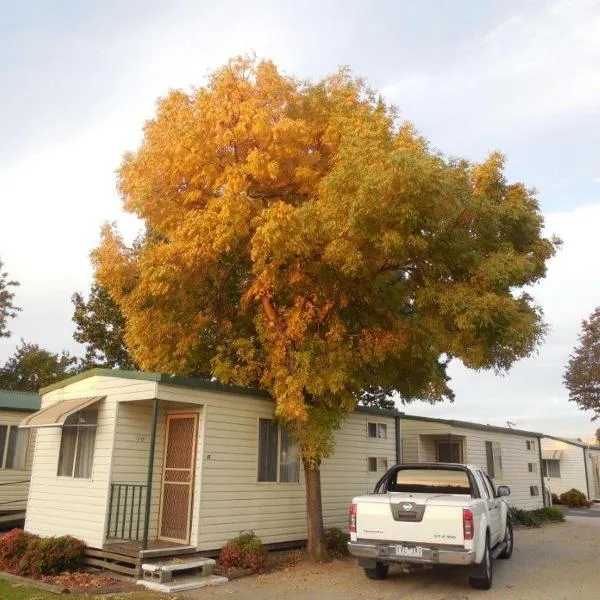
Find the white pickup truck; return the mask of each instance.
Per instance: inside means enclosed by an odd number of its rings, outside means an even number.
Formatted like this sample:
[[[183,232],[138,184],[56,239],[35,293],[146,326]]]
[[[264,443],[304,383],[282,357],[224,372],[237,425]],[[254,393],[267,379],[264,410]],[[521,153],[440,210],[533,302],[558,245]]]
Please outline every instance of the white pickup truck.
[[[470,586],[479,589],[489,589],[492,584],[492,558],[510,558],[514,543],[513,531],[504,497],[511,493],[507,486],[495,488],[487,473],[478,467],[458,464],[430,463],[425,464],[399,464],[388,470],[378,483],[373,494],[356,497],[352,500],[349,517],[350,540],[348,547],[351,554],[357,557],[367,576],[373,579],[385,579],[390,563],[409,563],[439,565],[462,565],[470,567]]]

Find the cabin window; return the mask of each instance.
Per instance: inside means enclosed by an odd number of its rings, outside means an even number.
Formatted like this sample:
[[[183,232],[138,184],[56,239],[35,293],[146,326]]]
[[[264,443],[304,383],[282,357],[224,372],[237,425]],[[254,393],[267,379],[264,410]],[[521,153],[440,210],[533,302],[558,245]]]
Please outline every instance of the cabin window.
[[[526,449],[529,450],[535,450],[535,441],[529,440],[527,440],[526,443]]]
[[[297,483],[299,479],[299,451],[298,444],[293,438],[289,431],[279,428],[273,419],[259,419],[258,479],[259,482]]]
[[[528,463],[528,471],[531,473],[537,473],[537,464],[535,463]]]
[[[560,461],[553,459],[543,459],[543,472],[545,477],[559,478],[561,477],[560,468]]]
[[[98,413],[93,410],[83,410],[69,416],[65,421],[62,430],[58,469],[58,475],[69,477],[91,479],[95,445]]]
[[[367,461],[368,463],[368,472],[384,472],[388,470],[388,459],[385,457],[368,457]]]
[[[387,424],[383,423],[367,422],[367,434],[369,438],[387,439]]]
[[[485,441],[485,445],[487,466],[487,471],[491,479],[502,480],[503,474],[501,450],[501,446],[500,442]]]
[[[436,440],[436,462],[449,463],[463,463],[462,448],[462,442],[458,440]]]
[[[6,469],[24,470],[25,466],[30,434],[28,429],[21,429],[17,426],[0,425],[0,467]]]
[[[530,496],[538,496],[539,494],[539,487],[537,486],[530,486]]]

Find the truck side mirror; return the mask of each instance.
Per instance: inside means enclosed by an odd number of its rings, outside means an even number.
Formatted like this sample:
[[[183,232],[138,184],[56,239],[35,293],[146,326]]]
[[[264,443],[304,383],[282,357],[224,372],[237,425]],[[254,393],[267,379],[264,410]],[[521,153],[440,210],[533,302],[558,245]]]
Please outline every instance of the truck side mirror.
[[[502,485],[498,487],[497,492],[497,497],[505,497],[510,495],[511,491],[509,486]]]

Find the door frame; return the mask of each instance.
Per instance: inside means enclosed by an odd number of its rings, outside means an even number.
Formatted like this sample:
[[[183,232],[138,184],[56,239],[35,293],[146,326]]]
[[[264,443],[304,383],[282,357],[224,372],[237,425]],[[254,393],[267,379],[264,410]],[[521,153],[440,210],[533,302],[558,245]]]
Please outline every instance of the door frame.
[[[174,412],[166,414],[165,423],[165,429],[163,453],[163,463],[161,472],[160,503],[157,527],[157,539],[177,543],[189,544],[191,535],[191,525],[193,516],[192,511],[195,484],[196,482],[196,464],[197,442],[199,427],[199,412]],[[163,508],[164,504],[164,496],[165,474],[168,444],[169,440],[169,421],[184,418],[194,418],[194,431],[192,453],[190,491],[187,510],[187,514],[186,539],[179,539],[161,536]]]

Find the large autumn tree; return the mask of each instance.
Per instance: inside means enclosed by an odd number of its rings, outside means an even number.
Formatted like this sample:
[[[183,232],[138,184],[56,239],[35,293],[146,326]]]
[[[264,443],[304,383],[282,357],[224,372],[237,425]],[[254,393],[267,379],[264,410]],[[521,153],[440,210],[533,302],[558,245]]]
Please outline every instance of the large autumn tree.
[[[569,400],[575,402],[580,409],[594,411],[593,421],[600,417],[600,307],[597,307],[588,318],[583,320],[577,344],[569,359],[563,379],[565,385],[569,392]],[[595,436],[598,437],[598,430]]]
[[[316,83],[282,76],[273,64],[239,57],[214,73],[206,85],[191,92],[173,91],[159,101],[156,116],[146,124],[141,147],[125,156],[118,174],[125,209],[145,222],[144,238],[129,248],[112,225],[106,227],[94,258],[97,283],[106,287],[126,318],[126,345],[141,368],[177,373],[208,372],[225,382],[262,387],[274,396],[276,415],[299,439],[306,483],[309,551],[314,559],[323,556],[320,463],[332,450],[332,432],[365,391],[396,390],[402,399],[434,402],[451,397],[446,369],[452,357],[472,368],[504,370],[533,351],[545,331],[540,309],[522,288],[542,278],[556,242],[542,237],[543,220],[533,193],[522,184],[505,181],[502,156],[496,153],[480,164],[446,157],[434,150],[408,125],[399,125],[394,112],[345,69]]]

